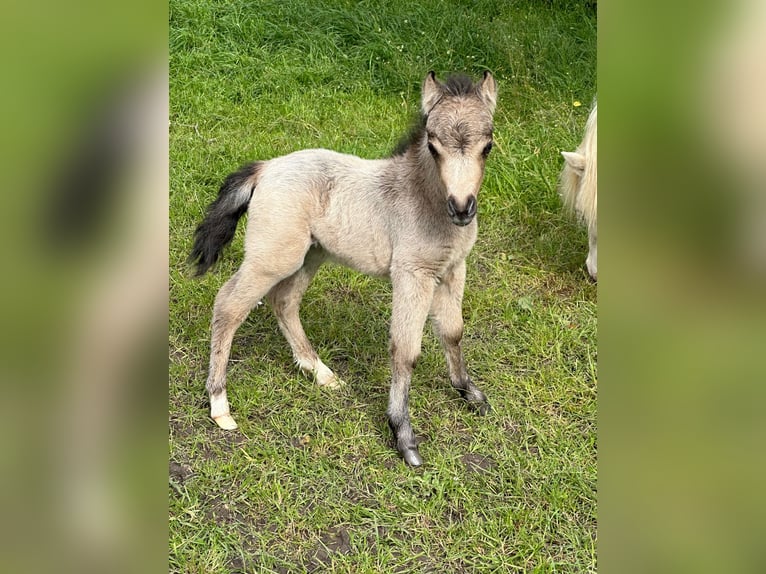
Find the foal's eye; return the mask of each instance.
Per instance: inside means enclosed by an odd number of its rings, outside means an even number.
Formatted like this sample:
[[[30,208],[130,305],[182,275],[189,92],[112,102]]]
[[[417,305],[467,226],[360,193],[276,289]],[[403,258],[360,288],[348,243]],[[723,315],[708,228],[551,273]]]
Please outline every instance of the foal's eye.
[[[439,154],[434,145],[430,142],[428,142],[428,149],[431,154],[434,158],[437,158]]]
[[[489,154],[492,149],[494,143],[490,142],[485,145],[482,151],[482,156],[486,158]]]

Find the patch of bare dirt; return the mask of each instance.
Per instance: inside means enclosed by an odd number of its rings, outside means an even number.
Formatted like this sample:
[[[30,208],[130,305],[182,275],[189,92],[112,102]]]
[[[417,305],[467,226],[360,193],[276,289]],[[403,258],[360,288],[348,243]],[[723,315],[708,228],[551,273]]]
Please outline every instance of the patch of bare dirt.
[[[311,442],[311,436],[307,434],[305,435],[301,435],[290,439],[290,445],[295,448],[302,449],[306,449]]]
[[[461,457],[461,462],[465,465],[467,472],[481,473],[488,472],[497,466],[494,460],[489,457],[484,456],[477,453],[467,453]]]
[[[183,484],[186,480],[188,478],[194,474],[190,466],[174,461],[169,461],[169,475],[171,479],[180,484]]]
[[[350,542],[350,536],[348,531],[345,527],[338,526],[329,530],[322,535],[316,548],[311,554],[306,566],[306,571],[310,573],[323,571],[323,569],[331,563],[333,554],[349,554],[352,550]]]

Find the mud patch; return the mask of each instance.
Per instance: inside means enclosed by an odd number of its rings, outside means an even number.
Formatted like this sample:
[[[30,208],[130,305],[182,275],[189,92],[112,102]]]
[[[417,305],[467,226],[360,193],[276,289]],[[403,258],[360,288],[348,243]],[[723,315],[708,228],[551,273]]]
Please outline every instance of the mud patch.
[[[509,420],[505,420],[502,425],[505,432],[509,437],[517,436],[520,432],[520,425],[517,423]]]
[[[469,429],[457,429],[452,434],[452,440],[455,445],[459,447],[467,447],[474,442],[474,437]]]
[[[336,527],[329,530],[322,535],[316,549],[311,554],[306,566],[306,571],[310,573],[323,571],[326,566],[330,565],[333,554],[349,554],[352,550],[350,543],[350,536],[348,530],[343,527]]]
[[[307,434],[305,435],[297,436],[290,439],[290,445],[295,448],[304,449],[308,447],[311,442],[311,436]]]
[[[415,555],[403,564],[397,566],[392,569],[392,574],[408,574],[414,572],[425,574],[436,574],[444,571],[431,566],[431,561],[420,546],[415,546],[413,550]],[[397,554],[400,559],[402,557]]]
[[[398,454],[397,456],[392,456],[383,460],[382,463],[385,468],[389,470],[400,468],[405,468],[405,464],[402,459]]]
[[[238,429],[227,431],[220,429],[213,423],[204,429],[204,437],[202,441],[197,441],[196,445],[205,460],[209,460],[228,459],[230,454],[237,450],[248,442],[248,438]]]
[[[205,510],[205,517],[219,525],[232,524],[240,522],[237,512],[229,505],[225,503],[217,503]]]
[[[368,510],[374,510],[380,508],[380,505],[375,496],[375,492],[377,489],[377,485],[369,484],[362,486],[359,482],[360,486],[350,486],[344,490],[343,495],[344,499],[358,505],[364,506]]]
[[[460,524],[464,521],[465,517],[465,511],[462,505],[458,504],[455,506],[449,506],[445,512],[444,517],[448,524],[452,525],[456,525]]]
[[[243,526],[247,524],[257,528],[259,525],[253,521],[253,517],[248,517],[233,503],[218,496],[208,497],[202,496],[201,501],[205,518],[210,521],[214,522],[220,526],[227,525],[232,525]]]
[[[171,415],[169,422],[169,428],[171,437],[177,440],[180,440],[192,435],[194,431],[192,425],[186,422],[182,421]]]
[[[267,558],[260,554],[260,550],[261,546],[257,535],[247,534],[240,539],[240,545],[239,552],[231,556],[228,561],[228,565],[230,574],[247,574],[265,571],[281,574],[290,574],[303,570],[282,555],[277,557],[271,556]],[[276,525],[268,524],[264,528],[272,533],[276,532],[278,528]],[[283,565],[270,565],[267,569],[263,564],[276,560],[283,562]],[[262,530],[257,527],[256,530]]]
[[[176,462],[177,461],[169,461],[169,475],[171,479],[180,484],[183,484],[189,477],[193,476],[193,472],[190,466]]]
[[[488,457],[475,453],[467,453],[460,458],[461,462],[465,465],[467,472],[480,473],[488,472],[497,466],[494,460]]]
[[[539,448],[537,445],[531,444],[532,445],[527,445],[525,448],[526,452],[531,455],[536,457],[539,456]]]
[[[366,536],[367,547],[372,554],[376,553],[379,546],[384,546],[390,549],[392,560],[388,570],[393,574],[407,574],[414,572],[425,574],[440,574],[446,571],[443,566],[447,557],[441,553],[439,557],[429,556],[425,549],[419,545],[414,545],[411,550],[404,553],[396,548],[397,544],[406,542],[409,537],[405,531],[394,529],[390,529],[385,526],[377,526],[374,532]]]
[[[230,574],[246,574],[246,571],[249,566],[252,566],[252,562],[248,561],[247,564],[241,557],[237,556],[230,560],[228,564],[230,569]]]

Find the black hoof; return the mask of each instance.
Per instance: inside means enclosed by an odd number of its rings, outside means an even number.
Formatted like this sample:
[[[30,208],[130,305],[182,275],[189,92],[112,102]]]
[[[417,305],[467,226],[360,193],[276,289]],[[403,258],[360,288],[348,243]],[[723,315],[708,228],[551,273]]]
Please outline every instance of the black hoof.
[[[481,416],[485,416],[492,410],[490,405],[487,401],[480,403],[474,403],[473,406],[478,414]]]
[[[402,453],[403,459],[409,466],[416,467],[420,466],[424,463],[417,449],[405,449]]]
[[[491,411],[491,408],[484,393],[483,393],[477,389],[469,391],[462,389],[458,389],[461,396],[468,404],[470,407],[480,415],[485,415]]]

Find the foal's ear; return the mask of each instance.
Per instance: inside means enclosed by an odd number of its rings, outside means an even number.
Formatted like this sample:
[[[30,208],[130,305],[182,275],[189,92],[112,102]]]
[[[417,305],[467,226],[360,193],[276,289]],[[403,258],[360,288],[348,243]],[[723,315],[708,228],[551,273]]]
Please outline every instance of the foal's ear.
[[[478,93],[490,109],[490,113],[494,113],[497,99],[497,84],[491,73],[488,71],[484,71],[484,77],[478,88]]]
[[[568,165],[574,170],[578,173],[583,173],[585,166],[585,156],[577,152],[572,152],[562,151],[561,153],[565,160]]]
[[[427,115],[442,96],[442,84],[436,79],[435,72],[430,71],[424,80],[422,88],[421,110],[423,115]]]

